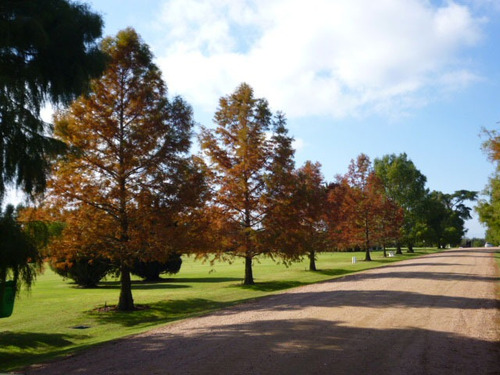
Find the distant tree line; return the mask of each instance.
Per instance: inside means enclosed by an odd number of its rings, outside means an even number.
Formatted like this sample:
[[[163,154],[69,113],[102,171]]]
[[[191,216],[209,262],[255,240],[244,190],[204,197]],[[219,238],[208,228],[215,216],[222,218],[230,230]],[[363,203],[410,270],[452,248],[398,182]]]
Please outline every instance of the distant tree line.
[[[324,251],[363,250],[367,261],[371,260],[370,251],[395,246],[399,253],[404,245],[411,253],[415,246],[457,246],[465,234],[464,223],[471,215],[465,202],[476,199],[477,193],[463,190],[448,194],[425,189],[426,178],[405,154],[384,156],[371,162],[364,153],[352,160],[346,173],[329,182],[324,180],[320,164],[309,161],[297,169],[294,160],[293,139],[287,132],[285,114],[273,113],[266,99],[256,98],[251,87],[244,82],[232,93],[221,98],[214,117],[215,126],[202,128],[198,136],[201,147],[200,155],[189,154],[195,124],[191,107],[180,97],[168,98],[166,85],[148,47],[133,29],[129,28],[101,41],[98,51],[92,50],[99,62],[103,55],[108,63],[99,77],[87,72],[88,90],[56,113],[53,135],[43,126],[35,128],[55,148],[37,155],[43,159],[43,167],[32,174],[3,165],[2,185],[17,178],[19,186],[34,196],[35,205],[16,214],[16,226],[27,231],[35,225],[45,225],[45,241],[33,240],[57,272],[86,286],[93,286],[108,272],[120,274],[119,310],[134,310],[131,272],[151,281],[164,272],[175,273],[180,269],[180,254],[192,254],[197,257],[230,260],[240,256],[245,264],[244,284],[254,284],[253,262],[257,256],[268,256],[286,264],[308,257],[311,270],[316,270],[316,253]],[[26,118],[13,116],[8,124],[14,128],[24,126]],[[2,214],[12,226],[14,214],[11,209]],[[40,115],[36,106],[17,110],[32,111],[36,119]],[[8,274],[0,269],[4,281]],[[8,119],[2,114],[2,126]]]

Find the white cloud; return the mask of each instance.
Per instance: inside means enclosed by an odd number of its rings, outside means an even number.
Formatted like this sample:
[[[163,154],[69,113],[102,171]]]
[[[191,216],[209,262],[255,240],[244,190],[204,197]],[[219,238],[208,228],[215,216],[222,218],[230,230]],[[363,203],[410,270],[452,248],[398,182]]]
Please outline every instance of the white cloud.
[[[475,17],[469,7],[450,1],[438,8],[425,0],[383,0],[377,1],[355,0],[273,0],[171,0],[165,3],[159,22],[165,35],[164,46],[154,48],[170,89],[185,96],[194,106],[202,106],[206,111],[213,112],[220,96],[230,94],[240,82],[247,82],[254,87],[257,96],[266,97],[273,108],[283,110],[289,118],[313,115],[343,117],[378,111],[403,112],[425,102],[423,93],[470,84],[477,77],[459,58],[463,50],[474,46],[482,39],[481,29],[484,19]]]

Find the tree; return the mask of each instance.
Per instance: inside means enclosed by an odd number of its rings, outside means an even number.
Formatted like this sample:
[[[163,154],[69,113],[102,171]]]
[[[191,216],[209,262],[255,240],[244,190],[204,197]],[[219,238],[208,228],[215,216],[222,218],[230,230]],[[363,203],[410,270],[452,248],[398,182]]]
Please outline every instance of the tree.
[[[477,192],[464,190],[460,190],[450,194],[446,194],[438,191],[434,191],[430,193],[426,201],[426,213],[427,217],[425,231],[425,236],[429,242],[436,244],[439,249],[448,244],[455,246],[459,245],[466,231],[464,221],[471,218],[470,212],[471,208],[465,205],[464,201],[474,201],[477,197]]]
[[[401,239],[401,231],[404,221],[404,210],[400,205],[386,195],[386,191],[384,191],[381,198],[382,200],[380,210],[380,215],[381,215],[379,224],[380,236],[380,243],[383,248],[384,257],[387,257],[387,253],[386,249],[389,244],[400,243]],[[413,248],[408,250],[413,252]]]
[[[6,187],[10,184],[14,184],[28,194],[39,193],[45,189],[47,174],[50,168],[50,159],[61,153],[65,148],[62,142],[53,138],[51,125],[43,122],[40,116],[40,108],[48,101],[55,105],[68,104],[79,95],[87,90],[90,79],[98,77],[104,69],[105,55],[98,49],[97,42],[101,35],[103,25],[100,16],[91,12],[86,5],[72,3],[66,0],[3,0],[0,4],[0,190],[0,203],[2,202]]]
[[[400,220],[386,220],[391,216],[396,218],[401,216],[397,212],[400,208],[387,197],[382,182],[373,171],[370,160],[366,155],[362,154],[357,157],[356,161],[352,160],[347,175],[338,177],[337,183],[330,186],[329,195],[330,208],[329,213],[330,231],[332,238],[340,248],[362,248],[365,252],[365,261],[371,261],[370,247],[382,244],[388,236],[397,231],[400,224]]]
[[[280,248],[276,241],[270,241],[278,231],[272,231],[273,226],[277,221],[284,197],[283,186],[289,186],[285,180],[293,169],[293,150],[291,146],[291,139],[286,133],[284,116],[278,113],[274,118],[266,100],[255,98],[252,88],[247,84],[243,83],[230,95],[220,98],[219,105],[214,118],[217,127],[212,130],[204,128],[200,137],[202,149],[208,160],[212,171],[211,185],[214,187],[213,198],[209,208],[212,216],[212,227],[216,231],[217,249],[224,254],[241,257],[245,259],[245,285],[254,284],[252,262],[255,257],[261,254],[287,256]]]
[[[489,159],[496,164],[496,169],[488,184],[483,192],[484,198],[479,201],[476,210],[478,212],[480,222],[486,225],[486,241],[497,244],[500,244],[500,136],[497,131],[485,131],[484,132],[488,138],[483,144],[483,150],[488,153]]]
[[[383,156],[381,159],[374,159],[374,170],[378,177],[382,180],[387,197],[398,204],[403,209],[404,217],[404,221],[402,227],[402,239],[408,245],[409,252],[413,252],[413,246],[419,239],[419,234],[418,229],[424,219],[423,210],[424,201],[428,193],[425,187],[426,182],[426,178],[415,166],[412,161],[408,159],[407,155],[404,153],[399,155],[392,154]],[[397,252],[401,254],[401,247],[399,241],[397,244]]]
[[[293,215],[293,220],[299,227],[297,230],[300,240],[298,245],[309,259],[309,271],[316,271],[316,253],[328,248],[328,232],[326,216],[327,198],[327,188],[321,173],[321,164],[308,161],[304,165],[295,172],[296,181],[293,202],[288,208]]]
[[[17,213],[12,205],[8,205],[4,212],[0,211],[0,304],[3,300],[7,279],[11,279],[14,283],[17,292],[22,284],[29,288],[35,280],[37,271],[42,267],[42,259],[38,250],[40,243],[36,235],[36,228],[29,228],[20,224],[17,219]]]
[[[486,241],[490,243],[500,244],[500,173],[496,172],[494,176],[490,178],[489,183],[483,192],[483,195],[487,198],[480,199],[476,208],[479,215],[479,219],[481,223],[485,224],[487,228],[486,233]]]
[[[204,184],[198,161],[187,156],[193,124],[191,108],[179,96],[169,101],[166,88],[157,65],[153,64],[151,52],[134,30],[129,28],[102,42],[102,50],[110,56],[109,66],[100,79],[92,81],[90,93],[74,102],[69,110],[58,114],[56,121],[56,135],[69,146],[70,152],[58,161],[49,186],[46,204],[56,218],[66,224],[61,236],[51,244],[51,251],[74,253],[84,250],[86,255],[94,253],[111,260],[119,270],[121,287],[118,310],[134,310],[131,287],[130,272],[136,260],[151,261],[165,261],[183,236],[191,207],[199,203]]]

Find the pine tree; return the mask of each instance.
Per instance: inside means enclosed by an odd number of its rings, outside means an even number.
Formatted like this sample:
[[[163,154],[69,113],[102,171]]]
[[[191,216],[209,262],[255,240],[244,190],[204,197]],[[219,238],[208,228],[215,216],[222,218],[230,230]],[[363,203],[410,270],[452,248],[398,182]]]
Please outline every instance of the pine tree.
[[[65,0],[3,0],[0,4],[0,201],[1,204],[7,186],[14,185],[29,195],[43,191],[46,185],[46,180],[50,167],[50,160],[65,150],[65,144],[52,137],[52,126],[41,120],[40,111],[46,102],[65,105],[87,90],[90,79],[98,77],[102,73],[105,63],[105,55],[99,49],[97,43],[101,36],[103,24],[99,15],[92,13],[86,5],[78,4]]]

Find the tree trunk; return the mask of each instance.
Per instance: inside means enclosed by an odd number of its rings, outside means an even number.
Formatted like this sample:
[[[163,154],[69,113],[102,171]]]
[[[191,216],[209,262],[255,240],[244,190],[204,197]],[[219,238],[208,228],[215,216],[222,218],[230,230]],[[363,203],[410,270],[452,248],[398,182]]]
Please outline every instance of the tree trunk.
[[[252,266],[252,257],[250,256],[246,256],[245,259],[245,274],[244,285],[254,285],[253,273]]]
[[[370,250],[370,232],[368,223],[368,219],[369,218],[365,217],[365,245],[366,249],[365,256],[365,261],[371,261]]]
[[[365,253],[365,261],[371,261],[370,249],[368,246]]]
[[[408,253],[414,253],[413,246],[413,244],[409,244],[408,247]]]
[[[315,251],[310,251],[309,254],[309,261],[310,259],[309,266],[309,270],[312,271],[317,271],[315,261]]]
[[[397,246],[396,254],[400,255],[404,254],[402,252],[401,245],[398,241]]]
[[[383,254],[384,258],[387,257],[386,247],[387,246],[383,245]]]
[[[131,288],[131,283],[130,270],[126,265],[122,264],[121,269],[121,275],[120,282],[121,284],[119,301],[118,306],[118,310],[123,311],[131,311],[135,309]]]

